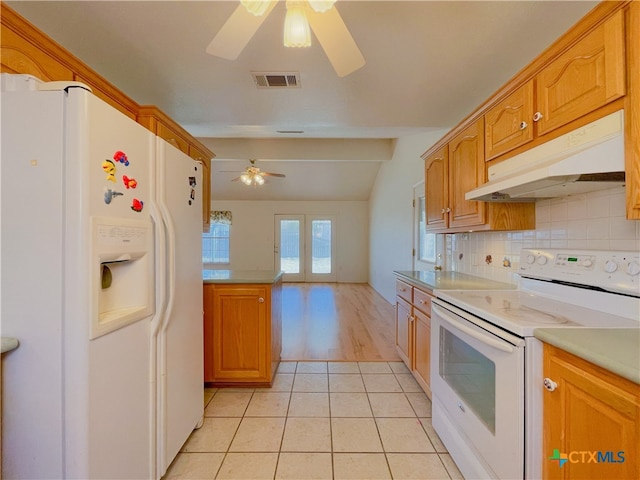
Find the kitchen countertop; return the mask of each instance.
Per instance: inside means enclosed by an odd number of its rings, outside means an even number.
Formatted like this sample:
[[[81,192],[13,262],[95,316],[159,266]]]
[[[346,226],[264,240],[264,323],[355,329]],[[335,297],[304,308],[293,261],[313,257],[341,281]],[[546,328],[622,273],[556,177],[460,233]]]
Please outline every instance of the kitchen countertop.
[[[272,284],[281,278],[284,272],[280,271],[260,270],[252,270],[248,271],[238,270],[210,270],[203,270],[203,283],[223,284]]]
[[[453,271],[394,271],[394,273],[400,279],[416,285],[424,287],[430,290],[440,289],[455,290],[463,289],[466,290],[504,290],[518,288],[513,284],[499,282],[484,278]]]
[[[634,329],[572,328],[539,328],[534,331],[534,336],[544,342],[555,346],[640,385],[640,328]]]
[[[1,353],[3,353],[11,351],[19,347],[19,342],[16,338],[8,337],[1,337]]]

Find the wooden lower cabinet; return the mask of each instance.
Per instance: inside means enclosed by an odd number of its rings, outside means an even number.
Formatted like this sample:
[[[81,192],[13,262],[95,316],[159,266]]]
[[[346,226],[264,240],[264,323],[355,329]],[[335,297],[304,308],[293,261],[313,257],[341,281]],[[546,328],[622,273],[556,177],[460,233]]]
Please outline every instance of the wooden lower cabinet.
[[[281,280],[271,284],[204,284],[204,362],[205,382],[215,385],[239,385],[270,386],[280,361],[282,343],[281,318]]]
[[[544,344],[544,376],[557,384],[554,391],[544,391],[543,478],[548,479],[640,479],[640,460],[637,455],[640,442],[640,385],[636,384],[558,348]],[[559,459],[566,459],[561,468]]]
[[[429,292],[398,279],[396,283],[396,348],[399,355],[418,383],[428,396],[431,397],[430,382],[430,364],[431,302],[432,296]]]

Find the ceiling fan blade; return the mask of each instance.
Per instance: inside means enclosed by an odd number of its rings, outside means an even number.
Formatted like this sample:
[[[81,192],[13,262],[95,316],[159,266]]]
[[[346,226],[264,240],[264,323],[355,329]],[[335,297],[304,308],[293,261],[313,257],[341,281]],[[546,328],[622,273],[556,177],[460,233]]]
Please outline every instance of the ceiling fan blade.
[[[318,13],[307,7],[306,12],[309,23],[314,33],[337,74],[339,77],[343,77],[355,71],[364,66],[366,62],[362,54],[350,33],[342,18],[334,5],[334,7],[323,13]]]
[[[230,60],[235,60],[246,46],[266,18],[276,5],[277,0],[272,0],[269,6],[263,15],[259,16],[255,16],[249,12],[240,4],[215,36],[206,49],[206,53]]]
[[[260,174],[266,176],[279,177],[283,178],[287,176],[284,174],[275,173],[265,172],[260,172]]]

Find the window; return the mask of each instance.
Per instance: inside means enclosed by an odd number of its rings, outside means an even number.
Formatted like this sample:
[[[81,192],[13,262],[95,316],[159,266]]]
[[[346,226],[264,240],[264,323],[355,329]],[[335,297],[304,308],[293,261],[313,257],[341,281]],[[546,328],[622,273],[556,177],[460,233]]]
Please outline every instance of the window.
[[[202,246],[203,264],[230,264],[230,224],[212,221],[210,225],[209,232],[203,233],[202,240]]]
[[[436,262],[436,235],[432,233],[426,233],[426,220],[425,197],[421,195],[418,200],[418,260],[434,263]]]

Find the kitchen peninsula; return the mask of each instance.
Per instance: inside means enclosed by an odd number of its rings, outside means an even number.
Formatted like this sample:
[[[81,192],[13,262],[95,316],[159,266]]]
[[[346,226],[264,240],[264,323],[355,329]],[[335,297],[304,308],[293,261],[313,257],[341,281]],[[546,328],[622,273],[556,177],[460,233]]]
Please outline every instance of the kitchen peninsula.
[[[282,272],[267,271],[203,270],[204,322],[204,381],[208,384],[216,386],[271,386],[280,361],[282,345],[281,295],[282,289]]]

